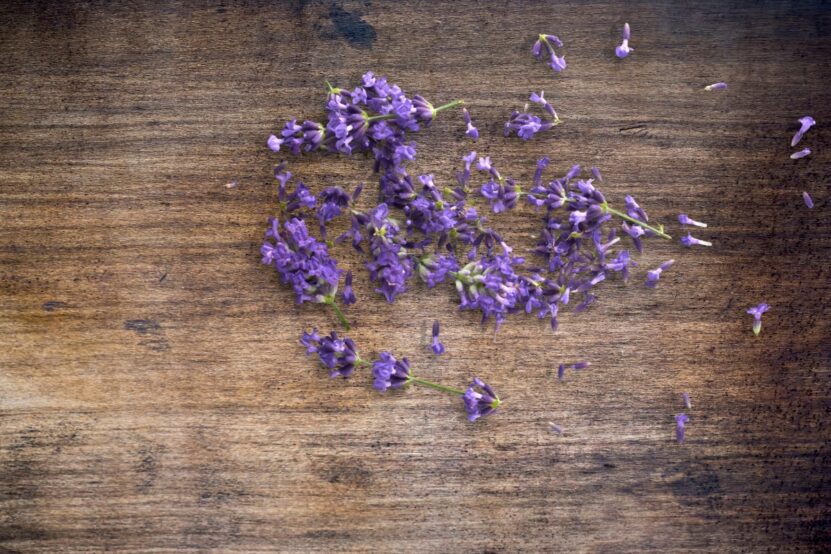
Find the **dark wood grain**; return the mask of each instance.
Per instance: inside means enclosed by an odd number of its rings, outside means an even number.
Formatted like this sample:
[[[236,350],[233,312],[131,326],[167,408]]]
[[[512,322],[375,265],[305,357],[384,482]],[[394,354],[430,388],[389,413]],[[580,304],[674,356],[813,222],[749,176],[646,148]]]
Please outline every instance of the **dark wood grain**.
[[[372,2],[5,2],[0,10],[0,488],[0,548],[8,551],[185,550],[325,552],[748,551],[829,550],[830,281],[831,15],[826,2],[504,2]],[[456,308],[452,290],[416,287],[388,306],[358,269],[353,337],[367,356],[386,348],[409,357],[423,376],[461,385],[474,373],[490,381],[507,400],[501,414],[471,426],[454,399],[422,389],[376,394],[364,374],[346,382],[330,380],[296,344],[302,327],[334,328],[335,318],[321,306],[299,306],[257,255],[266,219],[275,210],[272,165],[280,159],[265,148],[265,136],[287,117],[320,114],[325,80],[348,86],[369,68],[438,103],[465,97],[484,136],[475,147],[526,183],[539,156],[550,155],[557,174],[577,163],[602,167],[607,197],[618,204],[629,193],[676,234],[679,210],[708,222],[713,249],[688,251],[676,244],[650,241],[634,282],[603,284],[600,303],[584,314],[565,314],[557,334],[536,320],[515,316],[497,333]],[[417,169],[447,184],[468,147],[459,114],[446,114],[420,135]],[[500,129],[509,111],[543,88],[566,122],[537,141],[503,140]],[[289,162],[311,188],[373,180],[367,160],[310,156]],[[556,77],[528,52],[538,32],[555,32],[565,41],[569,69]],[[526,208],[492,219],[518,248],[530,247],[539,217]],[[789,161],[789,139],[805,113],[820,122],[804,141],[815,153],[802,161]],[[672,442],[682,390],[693,396],[687,446]],[[678,261],[654,292],[642,287],[643,271],[671,257]],[[753,338],[745,309],[765,299],[772,305],[761,337]],[[612,55],[624,21],[632,23],[634,54],[622,63]],[[448,354],[437,360],[428,350],[430,323],[440,318]],[[556,365],[583,358],[594,362],[590,369],[557,382]],[[346,248],[335,249],[345,267],[359,269],[361,261]],[[701,87],[723,79],[731,84],[724,93],[704,93]],[[814,194],[815,210],[802,205],[801,190]],[[549,420],[567,428],[563,437],[548,432]]]

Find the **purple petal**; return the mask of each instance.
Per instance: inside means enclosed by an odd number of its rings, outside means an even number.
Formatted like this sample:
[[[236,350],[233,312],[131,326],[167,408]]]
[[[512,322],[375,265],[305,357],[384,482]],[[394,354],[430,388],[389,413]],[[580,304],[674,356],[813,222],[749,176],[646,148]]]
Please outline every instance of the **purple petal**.
[[[810,209],[814,208],[814,203],[811,197],[808,192],[803,191],[802,194],[805,205]]]
[[[803,158],[811,154],[811,152],[810,148],[805,148],[802,150],[794,153],[790,155],[790,158],[795,160],[798,159]]]

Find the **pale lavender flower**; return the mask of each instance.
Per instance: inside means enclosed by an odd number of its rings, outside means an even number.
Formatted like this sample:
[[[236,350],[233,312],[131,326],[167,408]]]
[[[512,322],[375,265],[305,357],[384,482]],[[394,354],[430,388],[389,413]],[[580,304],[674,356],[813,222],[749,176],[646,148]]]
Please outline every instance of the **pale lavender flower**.
[[[433,322],[432,333],[432,340],[431,345],[433,352],[437,355],[442,355],[445,351],[445,347],[439,340],[440,324],[438,320]]]
[[[689,225],[698,227],[702,228],[706,228],[708,224],[694,220],[686,214],[682,213],[678,215],[678,221],[683,225]]]
[[[817,123],[812,117],[808,116],[804,116],[798,120],[801,126],[792,139],[791,144],[792,147],[796,146],[811,127]]]
[[[471,117],[467,108],[463,108],[463,117],[467,127],[466,133],[464,133],[475,141],[479,139],[479,131],[472,123]]]
[[[689,417],[684,413],[681,413],[675,416],[676,424],[676,439],[679,444],[684,444],[685,440],[685,424],[689,421]]]
[[[691,409],[691,403],[689,395],[689,393],[685,392],[682,393],[682,397],[684,404],[685,408],[689,410]]]
[[[688,248],[694,245],[707,246],[712,246],[711,242],[698,239],[694,237],[689,233],[680,239],[681,243]]]
[[[549,422],[549,424],[551,432],[561,435],[565,432],[564,431],[563,427],[559,425],[552,422]]]
[[[805,148],[801,150],[790,155],[790,158],[795,160],[803,158],[811,154],[811,152],[810,148]]]
[[[763,302],[758,305],[754,307],[749,308],[746,313],[753,316],[754,320],[752,328],[754,334],[758,336],[761,331],[762,325],[761,319],[763,314],[769,310],[769,305]]]
[[[645,285],[650,288],[656,288],[657,283],[663,271],[664,271],[670,267],[674,264],[674,260],[671,259],[661,264],[657,269],[651,270],[647,272],[647,279]]]
[[[704,87],[705,92],[706,91],[721,90],[726,90],[728,87],[727,83],[723,82],[718,82]]]
[[[623,30],[622,39],[622,43],[616,47],[615,52],[616,56],[621,59],[627,57],[630,53],[634,51],[634,48],[630,47],[628,43],[630,38],[630,27],[628,23],[625,23]]]
[[[275,152],[278,152],[284,140],[279,138],[273,134],[268,137],[267,144],[270,149]]]
[[[464,394],[463,398],[468,416],[468,420],[472,422],[481,417],[487,416],[494,412],[500,405],[501,401],[491,387],[478,378],[473,376],[473,380],[469,387]]]
[[[814,203],[812,198],[811,197],[808,192],[803,191],[802,194],[805,205],[810,209],[814,208]]]

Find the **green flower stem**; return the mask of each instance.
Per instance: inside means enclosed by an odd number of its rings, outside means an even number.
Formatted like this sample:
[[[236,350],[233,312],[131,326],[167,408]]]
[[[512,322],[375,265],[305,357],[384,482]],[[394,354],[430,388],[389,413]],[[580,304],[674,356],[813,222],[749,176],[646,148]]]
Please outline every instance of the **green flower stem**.
[[[345,329],[346,331],[350,331],[351,327],[348,321],[343,313],[339,307],[335,302],[334,297],[329,296],[325,299],[324,303],[332,306],[338,319]]]
[[[659,236],[666,239],[671,240],[672,237],[663,231],[663,227],[659,228],[656,228],[636,219],[631,217],[627,214],[614,209],[604,203],[603,208],[605,212],[610,213],[630,222],[655,232]]]
[[[433,109],[433,113],[434,115],[439,112],[459,105],[464,104],[464,100],[458,99]],[[375,121],[382,120],[394,119],[397,115],[393,113],[388,114],[378,115],[368,117],[365,119],[367,123]]]
[[[414,383],[426,386],[438,390],[449,393],[463,396],[466,391],[443,385],[423,379],[411,376],[410,377],[407,383]]]

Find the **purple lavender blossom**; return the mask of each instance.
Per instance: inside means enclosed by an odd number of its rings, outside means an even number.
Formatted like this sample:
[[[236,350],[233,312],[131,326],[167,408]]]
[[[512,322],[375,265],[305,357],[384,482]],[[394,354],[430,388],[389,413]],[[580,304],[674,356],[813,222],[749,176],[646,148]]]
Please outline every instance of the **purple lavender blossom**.
[[[702,228],[706,228],[708,224],[694,220],[686,214],[682,213],[678,215],[678,221],[683,225],[689,225],[698,227]]]
[[[507,185],[503,183],[498,183],[492,179],[480,187],[480,194],[487,199],[494,213],[500,213],[504,211],[515,207],[518,199],[518,190],[511,179],[507,179]]]
[[[728,87],[727,83],[722,82],[718,82],[704,87],[704,90],[707,91],[722,90],[726,90]]]
[[[416,269],[420,278],[427,284],[428,288],[433,288],[439,283],[444,282],[449,273],[458,269],[458,264],[454,256],[446,255],[434,255],[426,255],[417,259],[417,265]]]
[[[813,199],[811,197],[808,192],[803,191],[802,194],[803,200],[805,204],[809,209],[813,209],[814,205]]]
[[[686,247],[692,247],[693,245],[708,246],[712,246],[712,243],[707,241],[701,240],[694,237],[689,233],[680,239],[681,243]]]
[[[543,56],[547,54],[549,57],[549,66],[557,73],[563,71],[567,66],[564,56],[557,57],[554,47],[563,48],[563,43],[559,38],[553,35],[547,34],[540,34],[532,49],[532,53],[537,60],[543,60]]]
[[[268,137],[267,144],[270,149],[275,152],[278,152],[283,142],[283,140],[272,134]]]
[[[791,142],[791,147],[795,147],[801,140],[805,134],[810,128],[816,124],[816,121],[812,117],[808,116],[804,116],[799,118],[800,128],[795,134]]]
[[[304,332],[300,340],[301,344],[307,348],[307,355],[317,353],[321,361],[330,370],[330,376],[334,378],[338,376],[345,378],[349,377],[356,366],[363,363],[357,353],[354,342],[348,337],[339,338],[336,332],[332,331],[330,335],[321,337],[314,328],[311,334]]]
[[[683,391],[682,395],[682,399],[684,403],[685,408],[688,410],[692,409],[689,393]]]
[[[379,359],[373,363],[374,388],[383,393],[390,388],[398,388],[407,384],[410,379],[410,366],[406,357],[401,360],[397,360],[390,352],[382,352]]]
[[[749,308],[746,313],[753,316],[754,318],[752,329],[755,335],[759,335],[761,331],[762,327],[762,315],[770,309],[769,305],[763,302],[756,306]]]
[[[551,432],[555,433],[558,435],[563,435],[564,433],[564,428],[561,426],[552,422],[549,422],[549,427]]]
[[[615,48],[615,53],[618,58],[622,59],[628,56],[628,55],[635,50],[629,46],[630,32],[630,27],[628,23],[625,23],[623,30],[622,37],[622,43]]]
[[[500,406],[501,401],[491,387],[478,378],[474,376],[472,382],[469,387],[465,392],[463,396],[466,411],[468,415],[468,420],[472,422],[481,417],[486,417],[495,411]]]
[[[790,158],[794,160],[803,158],[811,154],[811,149],[807,147],[803,149],[790,155]]]
[[[602,176],[600,171],[598,167],[593,166],[592,168],[591,166],[591,172],[593,176],[598,182],[602,182]]]
[[[560,120],[555,109],[553,107],[544,97],[544,91],[540,91],[539,95],[534,92],[531,93],[529,100],[542,106],[545,111],[552,117],[554,118],[555,122],[559,122]]]
[[[684,413],[681,413],[675,416],[676,426],[676,439],[679,444],[684,444],[685,440],[685,424],[689,421],[689,417]]]
[[[479,132],[477,128],[473,125],[471,117],[469,112],[467,108],[463,108],[462,111],[464,120],[466,124],[466,135],[475,141],[479,139]]]
[[[344,289],[342,295],[344,305],[350,305],[356,303],[357,300],[352,288],[352,272],[351,270],[346,273],[344,284]]]
[[[514,131],[518,136],[524,140],[529,140],[538,133],[546,131],[560,123],[559,118],[553,122],[544,121],[540,118],[527,112],[527,104],[525,110],[521,112],[513,110],[508,121],[504,124],[504,136],[508,136]]]
[[[280,274],[283,282],[292,285],[299,304],[308,301],[320,303],[331,302],[334,296],[341,273],[335,260],[329,255],[327,247],[310,235],[303,220],[293,218],[285,222],[281,231],[278,218],[270,218],[269,225],[261,251],[263,264],[274,266]]]
[[[445,347],[439,340],[440,324],[438,320],[433,322],[432,331],[432,338],[431,345],[433,352],[437,355],[442,355],[445,351]]]
[[[674,264],[674,260],[671,259],[661,264],[657,269],[651,270],[647,272],[647,279],[645,285],[649,288],[656,288],[658,280],[659,280],[662,273],[664,271],[670,267]]]

